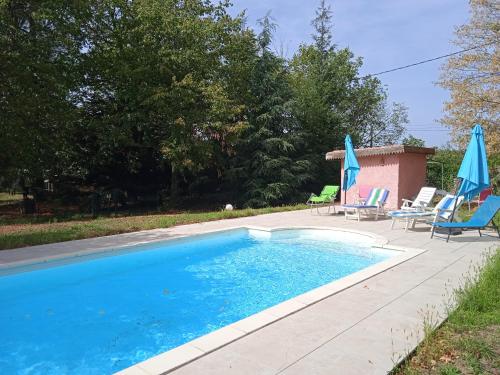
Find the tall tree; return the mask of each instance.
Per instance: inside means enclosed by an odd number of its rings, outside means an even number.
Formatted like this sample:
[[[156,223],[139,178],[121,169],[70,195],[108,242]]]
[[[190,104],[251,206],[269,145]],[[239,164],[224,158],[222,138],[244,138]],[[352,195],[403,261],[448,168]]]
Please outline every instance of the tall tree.
[[[487,149],[493,155],[500,147],[500,90],[500,49],[500,8],[497,0],[470,0],[470,18],[469,23],[457,28],[455,32],[455,44],[463,49],[472,49],[459,55],[451,57],[443,67],[439,85],[450,90],[451,98],[446,102],[444,107],[446,114],[440,121],[451,128],[452,139],[455,144],[461,147],[465,147],[468,140],[470,130],[475,123],[481,123],[486,134],[485,140]]]
[[[332,42],[332,35],[331,31],[332,27],[332,13],[330,5],[326,5],[326,0],[321,0],[320,4],[316,11],[316,16],[312,23],[315,30],[313,37],[317,49],[324,54],[328,52],[333,47]]]
[[[134,186],[143,187],[150,183],[169,186],[175,196],[180,185],[187,185],[206,169],[216,170],[219,178],[226,164],[227,154],[233,152],[238,135],[246,125],[245,103],[250,99],[249,79],[256,48],[252,31],[244,28],[242,16],[230,17],[227,12],[228,2],[215,5],[203,0],[148,0],[132,2],[125,0],[63,2],[51,0],[38,1],[2,0],[0,4],[0,112],[0,147],[7,151],[0,154],[0,170],[4,176],[7,170],[20,171],[32,177],[53,177],[59,180],[70,178],[76,183],[128,189]]]
[[[268,14],[260,22],[262,30],[257,39],[258,45],[258,53],[251,76],[251,85],[252,101],[248,109],[248,127],[243,136],[236,160],[235,168],[243,191],[242,195],[246,205],[257,207],[287,203],[293,201],[300,193],[300,188],[309,177],[309,164],[297,151],[297,144],[300,140],[297,130],[297,123],[291,112],[292,92],[287,79],[288,72],[284,60],[274,55],[270,48],[274,27]]]
[[[373,77],[359,78],[359,71],[363,60],[355,57],[348,48],[338,49],[332,45],[331,28],[331,10],[323,0],[316,13],[316,17],[313,23],[315,30],[314,39],[315,43],[311,45],[301,45],[290,64],[291,71],[290,80],[294,93],[293,111],[300,124],[301,138],[304,140],[301,151],[312,165],[311,172],[314,176],[315,186],[310,187],[317,189],[321,185],[332,182],[338,174],[337,164],[325,161],[324,156],[326,152],[342,146],[346,133],[350,133],[357,145],[376,145],[388,143],[396,139],[392,136],[401,129],[400,119],[404,119],[403,107],[397,107],[395,111],[385,105],[386,95],[379,80]]]
[[[87,143],[82,152],[90,160],[89,177],[102,185],[101,176],[112,177],[110,182],[124,188],[128,185],[143,186],[145,176],[156,180],[159,175],[169,187],[171,195],[177,197],[181,185],[189,184],[189,177],[211,167],[217,168],[222,154],[228,152],[234,139],[244,126],[242,99],[236,95],[245,91],[239,73],[246,73],[246,59],[254,51],[243,46],[253,44],[253,34],[242,30],[242,19],[228,17],[225,4],[213,5],[207,1],[150,0],[138,2],[116,0],[97,4],[94,9],[98,29],[88,31],[92,38],[89,44],[85,91],[80,95],[85,98],[83,108],[86,116],[82,124],[81,135],[87,134]]]
[[[359,140],[359,146],[368,147],[375,147],[396,144],[402,141],[402,137],[405,131],[405,126],[408,122],[407,107],[400,103],[393,103],[389,107],[385,99],[377,103],[373,111],[368,113],[364,121],[363,125],[359,127],[357,132]]]
[[[79,71],[80,51],[85,43],[79,31],[87,15],[85,2],[32,1],[2,0],[0,4],[0,80],[0,147],[0,171],[2,175],[11,174],[21,174],[29,179],[34,180],[42,176],[53,176],[69,164],[65,146],[65,136],[79,114],[77,110],[68,99],[72,91],[80,83]]]

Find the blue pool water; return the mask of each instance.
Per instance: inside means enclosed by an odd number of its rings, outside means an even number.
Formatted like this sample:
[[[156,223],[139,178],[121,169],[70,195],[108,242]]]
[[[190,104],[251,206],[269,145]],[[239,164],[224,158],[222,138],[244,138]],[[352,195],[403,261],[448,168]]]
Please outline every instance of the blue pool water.
[[[0,374],[109,374],[141,361],[312,289],[381,261],[391,256],[391,252],[375,252],[363,236],[349,235],[345,238],[338,232],[315,230],[292,230],[269,232],[243,229],[173,242],[165,242],[142,246],[141,251],[132,251],[65,264],[54,264],[49,268],[30,270],[0,276]]]

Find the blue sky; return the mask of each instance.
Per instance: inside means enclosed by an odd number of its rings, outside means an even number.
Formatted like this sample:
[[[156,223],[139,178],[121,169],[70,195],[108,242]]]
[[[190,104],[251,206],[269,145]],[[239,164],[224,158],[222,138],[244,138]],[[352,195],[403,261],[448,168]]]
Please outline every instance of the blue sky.
[[[349,47],[355,55],[363,57],[364,64],[361,70],[362,75],[382,71],[460,50],[451,43],[455,27],[468,22],[468,0],[327,0],[333,12],[333,42],[339,47]],[[438,80],[443,59],[411,68],[379,76],[389,94],[389,100],[404,103],[409,109],[410,124],[407,132],[425,140],[427,146],[443,146],[449,139],[448,130],[436,122],[442,115],[443,103],[448,97],[448,92],[433,84]],[[311,43],[313,30],[311,23],[320,0],[233,0],[232,15],[246,10],[248,24],[255,28],[257,20],[270,11],[277,28],[274,39],[274,49],[278,52],[283,51],[287,57],[292,56],[301,43]]]

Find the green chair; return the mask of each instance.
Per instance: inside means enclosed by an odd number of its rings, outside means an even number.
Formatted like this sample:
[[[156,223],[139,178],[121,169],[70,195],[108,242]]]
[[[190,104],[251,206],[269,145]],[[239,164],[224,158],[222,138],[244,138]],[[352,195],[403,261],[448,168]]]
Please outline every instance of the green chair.
[[[336,212],[335,210],[334,201],[337,194],[339,190],[339,186],[326,185],[323,189],[319,195],[312,193],[307,202],[305,203],[311,207],[311,213],[315,206],[319,215],[319,208],[324,206],[328,206],[328,213],[330,213],[330,209],[333,205],[334,214]]]

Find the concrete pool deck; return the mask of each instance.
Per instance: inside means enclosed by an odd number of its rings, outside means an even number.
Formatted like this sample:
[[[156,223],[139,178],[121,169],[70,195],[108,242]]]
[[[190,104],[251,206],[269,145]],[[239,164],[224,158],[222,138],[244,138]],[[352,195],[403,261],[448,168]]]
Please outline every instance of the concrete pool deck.
[[[74,255],[84,255],[108,248],[180,237],[233,227],[254,226],[266,228],[283,227],[327,227],[367,232],[384,237],[389,246],[418,248],[424,250],[407,260],[356,284],[342,289],[310,305],[296,306],[290,310],[290,315],[285,311],[278,312],[266,322],[264,317],[260,328],[231,327],[223,332],[223,341],[231,343],[215,350],[214,341],[222,338],[208,335],[164,354],[125,370],[123,374],[157,374],[167,370],[163,363],[178,363],[178,368],[170,372],[177,375],[202,374],[385,374],[422,340],[424,321],[439,325],[445,318],[452,291],[464,282],[464,274],[475,271],[470,266],[481,263],[484,252],[500,246],[499,237],[479,236],[477,232],[468,232],[451,238],[448,244],[441,238],[430,239],[429,227],[421,224],[413,231],[404,232],[404,228],[390,229],[391,220],[346,221],[342,215],[319,216],[304,210],[211,222],[83,240],[4,251],[0,251],[0,269],[22,264]]]

